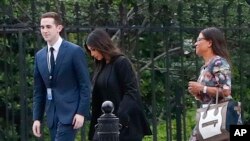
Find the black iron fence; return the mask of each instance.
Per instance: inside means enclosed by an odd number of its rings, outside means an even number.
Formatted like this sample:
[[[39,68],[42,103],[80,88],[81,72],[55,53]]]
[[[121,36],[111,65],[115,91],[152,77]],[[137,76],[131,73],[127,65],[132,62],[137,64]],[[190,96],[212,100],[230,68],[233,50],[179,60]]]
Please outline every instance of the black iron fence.
[[[17,140],[24,141],[35,140],[31,132],[32,122],[33,63],[35,52],[42,47],[44,43],[39,31],[40,14],[46,11],[56,11],[61,14],[65,23],[65,28],[62,34],[64,38],[82,46],[85,38],[88,33],[96,27],[100,27],[106,29],[120,48],[130,57],[134,64],[140,78],[141,90],[147,116],[152,126],[153,136],[144,140],[163,141],[163,140],[170,141],[172,140],[183,141],[187,140],[194,125],[194,110],[196,106],[196,102],[187,92],[187,82],[192,79],[196,79],[201,65],[200,59],[194,54],[194,50],[192,45],[201,29],[208,26],[216,26],[222,29],[226,35],[232,59],[233,66],[233,96],[242,102],[243,108],[243,117],[245,121],[249,120],[250,108],[248,104],[249,96],[249,83],[248,79],[250,74],[248,71],[250,58],[249,57],[250,50],[248,46],[250,41],[249,32],[249,24],[250,20],[249,15],[250,8],[245,1],[205,1],[201,2],[171,1],[101,1],[91,2],[83,0],[78,2],[64,1],[24,1],[20,2],[9,0],[4,0],[0,6],[0,82],[0,140],[9,141],[13,141]],[[78,139],[83,141],[86,140],[87,124]],[[46,135],[39,140],[46,140]],[[44,128],[44,133],[47,133],[46,128]]]

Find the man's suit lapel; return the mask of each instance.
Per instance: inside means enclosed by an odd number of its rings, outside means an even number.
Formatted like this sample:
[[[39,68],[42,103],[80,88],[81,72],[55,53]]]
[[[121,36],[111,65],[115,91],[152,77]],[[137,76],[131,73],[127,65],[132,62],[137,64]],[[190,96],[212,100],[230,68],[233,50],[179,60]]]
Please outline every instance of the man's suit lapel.
[[[64,57],[67,52],[67,46],[65,40],[63,40],[61,46],[60,46],[58,54],[56,59],[56,63],[54,73],[54,77],[56,78],[57,75],[60,67],[63,61]],[[53,79],[55,80],[57,79]]]
[[[40,64],[41,62],[40,68],[39,66],[40,70],[44,71],[40,74],[45,74],[45,76],[48,76],[49,75],[48,64],[48,55],[47,57],[48,53],[47,52],[48,48],[47,47],[43,48],[43,49],[41,53],[41,55],[39,60],[38,60]],[[43,69],[46,68],[48,69]],[[44,61],[45,60],[47,61]]]

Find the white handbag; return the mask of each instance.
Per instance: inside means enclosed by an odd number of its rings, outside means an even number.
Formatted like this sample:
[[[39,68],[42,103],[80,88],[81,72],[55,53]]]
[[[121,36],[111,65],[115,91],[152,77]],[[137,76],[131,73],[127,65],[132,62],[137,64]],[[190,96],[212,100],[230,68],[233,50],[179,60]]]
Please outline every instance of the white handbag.
[[[211,104],[212,101],[209,103],[207,107],[204,107],[197,109],[196,118],[197,123],[196,127],[197,131],[197,139],[200,141],[216,141],[229,140],[230,136],[229,137],[229,133],[226,128],[227,116],[228,105],[229,101],[221,102],[223,103],[218,103],[218,93],[217,91],[216,98],[216,102],[215,104]]]

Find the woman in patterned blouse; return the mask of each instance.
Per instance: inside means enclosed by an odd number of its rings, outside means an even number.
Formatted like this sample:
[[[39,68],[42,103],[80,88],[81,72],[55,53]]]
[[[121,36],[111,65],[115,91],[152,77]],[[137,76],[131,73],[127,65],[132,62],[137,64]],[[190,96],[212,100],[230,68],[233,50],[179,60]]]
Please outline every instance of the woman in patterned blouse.
[[[196,54],[201,57],[202,57],[204,61],[204,65],[201,68],[200,76],[199,77],[197,81],[198,82],[190,81],[188,87],[188,91],[197,99],[201,101],[201,103],[206,104],[210,102],[211,98],[215,97],[217,90],[219,93],[219,97],[223,98],[226,97],[230,98],[231,96],[231,76],[230,63],[229,54],[227,50],[225,38],[222,32],[218,29],[214,27],[203,29],[200,33],[195,44],[196,50]]]
[[[204,64],[201,68],[200,75],[197,81],[190,81],[188,84],[188,89],[189,93],[195,97],[195,98],[201,102],[202,106],[207,105],[212,99],[212,103],[215,103],[215,98],[218,91],[219,101],[225,100],[232,99],[231,94],[231,73],[229,53],[228,52],[224,35],[218,28],[213,27],[209,27],[202,30],[199,35],[195,44],[196,54],[204,59]],[[197,141],[196,136],[197,130],[196,132],[196,126],[191,137],[189,141]],[[239,117],[236,110],[231,112],[236,113],[234,120],[237,124]],[[232,122],[227,124],[227,129],[229,126]]]

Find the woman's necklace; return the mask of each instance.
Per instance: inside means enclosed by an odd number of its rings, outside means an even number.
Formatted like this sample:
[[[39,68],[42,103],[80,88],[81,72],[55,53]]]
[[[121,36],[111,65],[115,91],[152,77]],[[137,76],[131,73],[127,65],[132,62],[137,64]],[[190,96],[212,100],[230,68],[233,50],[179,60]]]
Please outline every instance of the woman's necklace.
[[[200,70],[200,75],[198,79],[198,83],[199,81],[201,83],[204,77],[204,73],[207,72],[205,70],[210,63],[216,56],[217,55],[213,56],[206,62],[205,63],[202,67],[201,72]]]
[[[212,56],[206,63],[205,61],[204,67],[205,67],[217,56],[216,55]]]

